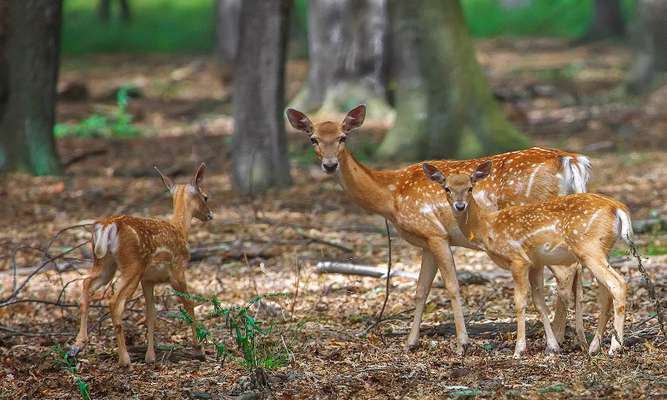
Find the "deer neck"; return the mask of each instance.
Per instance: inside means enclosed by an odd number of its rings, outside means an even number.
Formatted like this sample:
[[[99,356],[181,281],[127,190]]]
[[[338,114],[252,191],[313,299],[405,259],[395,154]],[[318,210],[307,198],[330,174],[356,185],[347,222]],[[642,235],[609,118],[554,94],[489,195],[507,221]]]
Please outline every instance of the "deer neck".
[[[454,213],[459,227],[468,240],[478,245],[482,244],[486,246],[486,243],[491,225],[491,216],[489,212],[482,207],[481,208],[473,198],[469,203],[468,208],[464,213]]]
[[[393,206],[391,190],[379,179],[378,172],[362,164],[356,160],[349,150],[344,149],[339,156],[340,169],[338,175],[340,184],[344,190],[352,199],[356,204],[368,211],[380,214],[390,219],[392,214]]]
[[[173,205],[174,211],[170,222],[182,233],[186,240],[187,240],[191,224],[193,211],[187,199],[187,195],[188,186],[183,186],[178,188],[173,197]]]

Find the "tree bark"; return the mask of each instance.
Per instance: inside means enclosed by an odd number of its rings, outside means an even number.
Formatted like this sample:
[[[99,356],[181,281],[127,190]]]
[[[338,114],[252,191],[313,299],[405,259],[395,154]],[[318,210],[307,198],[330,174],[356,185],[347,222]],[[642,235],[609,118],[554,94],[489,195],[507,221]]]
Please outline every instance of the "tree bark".
[[[291,183],[284,126],[284,83],[286,48],[291,0],[243,0],[241,11],[241,25],[239,47],[235,65],[237,70],[244,71],[234,77],[234,93],[233,100],[235,125],[233,139],[233,178],[236,189],[245,194],[260,192],[274,186],[286,186]]]
[[[625,35],[625,22],[623,18],[621,4],[621,0],[595,0],[594,4],[593,19],[592,23],[584,39],[587,40],[594,40],[612,37],[620,37]]]
[[[307,83],[292,103],[294,107],[305,112],[312,112],[319,110],[326,112],[338,112],[345,111],[358,104],[366,102],[369,106],[369,112],[380,115],[390,111],[386,98],[385,88],[387,23],[386,0],[311,0],[309,4],[308,21],[309,73]]]
[[[217,40],[216,53],[219,63],[224,69],[223,75],[223,80],[227,80],[231,77],[239,43],[241,3],[241,0],[217,0],[216,36]]]
[[[633,39],[636,52],[635,62],[628,76],[628,90],[633,93],[642,93],[650,88],[656,73],[667,72],[667,49],[665,45],[667,38],[667,2],[660,0],[639,0],[637,4],[637,21],[634,26]]]
[[[24,171],[39,175],[61,174],[62,170],[56,151],[53,130],[55,115],[56,90],[59,61],[59,50],[61,7],[61,0],[11,0],[0,3],[0,171]]]
[[[418,0],[410,2],[390,0],[389,5],[392,30],[392,75],[396,80],[396,121],[377,152],[384,158],[407,160],[418,160],[428,158],[463,157],[467,158],[527,147],[528,139],[513,128],[495,102],[484,74],[476,59],[473,43],[466,26],[459,0]]]

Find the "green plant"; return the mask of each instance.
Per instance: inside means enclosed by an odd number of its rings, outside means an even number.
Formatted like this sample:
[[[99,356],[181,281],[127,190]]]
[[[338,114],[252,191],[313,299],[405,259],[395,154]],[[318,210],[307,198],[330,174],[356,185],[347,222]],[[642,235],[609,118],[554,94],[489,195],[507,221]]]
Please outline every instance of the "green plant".
[[[117,108],[109,116],[98,114],[94,114],[87,118],[76,124],[56,124],[54,131],[55,136],[59,138],[68,136],[81,137],[94,137],[101,136],[127,138],[135,137],[139,135],[139,131],[133,124],[133,116],[128,112],[129,94],[128,96],[129,87],[123,86],[117,91]]]
[[[87,400],[91,400],[89,386],[78,374],[78,370],[74,358],[70,357],[67,352],[63,350],[59,344],[52,346],[51,353],[55,358],[54,362],[62,368],[73,377],[82,399]]]

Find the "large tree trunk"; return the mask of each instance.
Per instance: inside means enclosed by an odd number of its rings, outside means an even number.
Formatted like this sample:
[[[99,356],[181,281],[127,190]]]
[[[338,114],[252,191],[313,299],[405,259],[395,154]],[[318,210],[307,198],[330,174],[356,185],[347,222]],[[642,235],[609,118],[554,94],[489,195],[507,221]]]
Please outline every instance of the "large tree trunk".
[[[494,100],[483,72],[476,59],[473,42],[468,34],[459,0],[418,0],[410,2],[399,0],[389,0],[392,31],[393,75],[397,81],[396,98],[397,116],[395,126],[391,129],[378,151],[380,156],[393,159],[416,160],[427,158],[470,157],[501,152],[526,147],[529,141],[511,126]]]
[[[223,69],[222,74],[223,81],[229,81],[233,73],[233,67],[237,54],[239,40],[240,26],[241,0],[217,0],[216,31],[217,44],[216,45],[216,55],[219,63]]]
[[[53,133],[55,114],[56,89],[59,60],[59,49],[61,6],[61,0],[5,0],[0,3],[0,171],[22,170],[38,175],[61,174],[61,166],[55,148]]]
[[[293,107],[308,112],[320,110],[326,112],[336,112],[345,111],[358,103],[369,103],[369,113],[380,115],[390,110],[386,100],[385,86],[386,54],[385,48],[387,32],[386,0],[313,0],[309,2],[308,23],[309,62],[310,66],[307,83],[294,100]]]
[[[667,72],[667,36],[667,2],[660,0],[639,0],[637,6],[637,21],[634,28],[634,37],[636,53],[635,61],[628,78],[628,89],[634,93],[640,93],[650,88],[656,73]]]
[[[602,39],[612,37],[619,37],[625,35],[625,24],[622,13],[621,0],[595,0],[594,4],[593,19],[592,23],[584,39],[593,40]]]
[[[233,98],[235,126],[233,140],[233,177],[236,188],[243,193],[259,192],[273,186],[285,186],[291,183],[287,153],[287,148],[283,114],[284,104],[284,80],[286,47],[291,0],[243,0],[242,4],[239,49],[235,65],[236,69],[243,72],[234,76],[234,94]]]

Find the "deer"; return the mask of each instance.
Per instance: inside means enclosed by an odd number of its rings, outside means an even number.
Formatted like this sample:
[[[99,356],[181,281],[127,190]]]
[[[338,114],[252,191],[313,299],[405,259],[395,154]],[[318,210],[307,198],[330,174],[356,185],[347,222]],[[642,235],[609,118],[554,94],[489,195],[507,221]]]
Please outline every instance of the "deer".
[[[213,214],[208,205],[208,196],[201,186],[206,167],[202,162],[189,184],[175,184],[155,166],[154,167],[172,196],[173,204],[173,214],[170,220],[136,217],[123,215],[95,220],[92,240],[93,252],[93,267],[89,275],[83,280],[80,301],[80,325],[78,334],[69,352],[69,356],[76,356],[88,342],[88,317],[90,300],[95,291],[109,283],[117,272],[120,274],[118,287],[109,302],[111,317],[117,341],[119,364],[125,367],[130,365],[122,322],[122,318],[127,300],[141,283],[145,305],[145,312],[147,347],[145,358],[146,363],[154,363],[156,358],[154,346],[154,333],[156,318],[154,288],[156,284],[169,283],[175,291],[180,292],[179,301],[191,317],[195,318],[194,305],[190,298],[185,272],[189,259],[188,236],[193,217],[205,223],[213,219]],[[195,325],[192,323],[193,344],[198,348]]]
[[[392,223],[399,235],[409,243],[421,249],[422,257],[415,297],[415,312],[405,347],[408,352],[418,347],[422,315],[437,269],[441,273],[451,305],[456,331],[455,353],[462,354],[469,341],[464,321],[461,299],[451,246],[460,246],[475,249],[479,247],[461,232],[446,201],[442,199],[439,186],[424,175],[420,163],[412,164],[396,170],[377,170],[360,163],[346,146],[347,137],[363,125],[367,107],[361,104],[349,111],[341,122],[326,120],[315,124],[302,112],[288,107],[286,117],[293,128],[307,135],[325,173],[336,176],[344,191],[354,203],[370,213],[378,214]],[[491,210],[546,200],[563,194],[585,192],[590,173],[590,162],[586,156],[554,149],[535,147],[527,149],[469,160],[442,160],[430,162],[446,173],[458,171],[470,173],[482,162],[490,159],[497,167],[489,178],[479,184],[476,194],[483,206]],[[567,307],[572,301],[575,286],[559,286],[554,324],[559,340],[564,338]],[[559,281],[578,282],[574,274],[567,271],[568,277]]]
[[[511,272],[514,282],[514,300],[517,323],[517,338],[515,346],[514,358],[520,358],[526,349],[525,328],[525,314],[528,292],[531,291],[532,299],[541,317],[547,339],[547,353],[557,351],[558,344],[551,327],[543,295],[539,290],[540,284],[534,285],[546,265],[570,266],[576,262],[588,268],[599,282],[598,295],[600,310],[597,329],[588,351],[593,354],[598,352],[608,319],[611,305],[609,297],[613,298],[614,330],[609,351],[610,356],[622,348],[627,286],[623,276],[609,265],[607,257],[618,238],[622,238],[629,246],[632,241],[632,224],[627,206],[617,200],[597,194],[581,193],[567,195],[532,204],[515,206],[496,211],[488,211],[472,194],[474,188],[489,178],[494,161],[488,160],[483,162],[471,173],[454,173],[447,175],[428,163],[423,164],[424,174],[431,180],[441,185],[461,232],[471,241],[484,250],[497,265]]]

